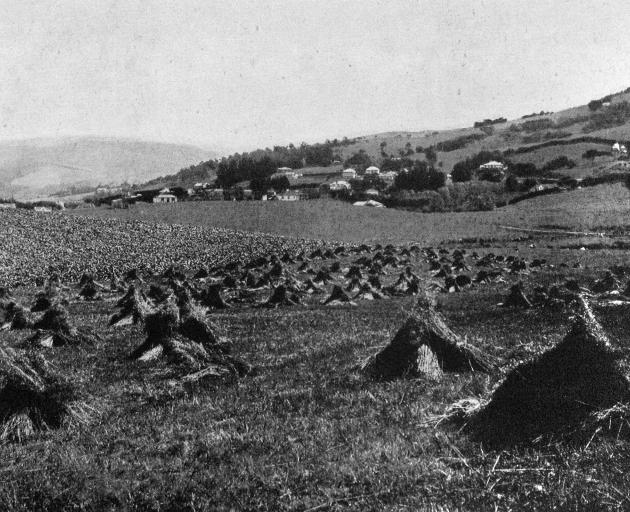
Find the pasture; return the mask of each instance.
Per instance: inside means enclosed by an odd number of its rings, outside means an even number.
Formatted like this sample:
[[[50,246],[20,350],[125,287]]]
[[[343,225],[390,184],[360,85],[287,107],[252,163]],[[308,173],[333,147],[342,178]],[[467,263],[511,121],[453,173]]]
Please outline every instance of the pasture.
[[[38,268],[46,269],[48,239],[64,240],[75,271],[125,270],[146,252],[160,251],[160,237],[173,236],[159,262],[161,273],[179,240],[189,244],[195,258],[178,260],[190,277],[202,265],[207,268],[232,262],[226,250],[246,263],[248,247],[256,249],[251,258],[345,244],[349,250],[359,242],[405,244],[442,246],[450,257],[455,249],[465,249],[472,276],[476,257],[516,257],[529,262],[525,271],[503,271],[500,279],[450,292],[434,288],[438,311],[456,333],[500,363],[495,373],[446,373],[438,383],[422,378],[377,382],[364,379],[359,369],[362,362],[390,341],[416,303],[415,296],[393,296],[388,300],[359,300],[356,306],[326,306],[313,296],[305,298],[302,305],[269,309],[247,304],[210,312],[208,316],[233,344],[232,351],[257,369],[233,384],[215,383],[201,390],[188,390],[166,375],[163,367],[130,360],[129,355],[145,338],[141,325],[107,326],[117,295],[105,293],[102,300],[78,301],[76,277],[69,273],[65,283],[71,317],[77,325],[93,328],[103,339],[96,344],[37,349],[77,386],[93,411],[86,422],[37,433],[25,441],[0,443],[0,510],[296,510],[624,510],[630,506],[628,460],[630,444],[623,424],[613,437],[599,431],[583,440],[490,450],[453,424],[432,419],[463,398],[487,398],[513,367],[560,342],[570,326],[571,308],[536,307],[526,310],[499,307],[512,284],[522,281],[527,292],[571,278],[591,288],[605,269],[620,264],[628,276],[627,250],[613,244],[627,239],[628,192],[620,186],[604,186],[536,199],[493,212],[432,215],[358,208],[340,203],[196,203],[140,207],[126,211],[103,210],[20,217],[20,242],[13,241],[16,251],[29,249],[27,260],[39,255]],[[630,305],[613,306],[597,303],[593,310],[614,345],[626,347]],[[606,231],[608,237],[580,237],[500,230],[500,225],[537,229]],[[419,254],[408,258],[424,289],[437,281],[427,259]],[[100,252],[97,259],[74,250],[86,239],[98,247],[115,237],[121,252]],[[30,284],[12,289],[17,302],[29,305],[41,287]],[[2,331],[1,345],[26,348],[25,331]],[[388,285],[403,268],[385,267],[381,279]],[[348,268],[357,257],[349,254],[338,258],[341,268]],[[312,258],[308,264],[316,270],[334,260]],[[272,291],[268,285],[256,292],[255,302],[265,299]],[[548,260],[540,269],[530,265],[535,257]],[[333,280],[346,286],[342,271]],[[246,235],[251,229],[274,235]],[[242,230],[213,232],[218,227]],[[14,270],[5,260],[3,272]],[[117,239],[124,230],[132,235]]]
[[[630,192],[621,185],[605,185],[537,198],[488,212],[419,213],[388,209],[367,209],[339,201],[321,200],[294,202],[199,202],[164,205],[140,204],[127,210],[99,209],[68,211],[67,215],[74,215],[177,224],[225,228],[252,232],[264,232],[282,236],[350,242],[372,241],[383,243],[401,243],[413,241],[429,245],[475,238],[507,240],[515,237],[514,233],[504,230],[500,226],[538,229],[553,225],[568,231],[604,231],[626,227],[630,222],[625,222],[630,212]]]

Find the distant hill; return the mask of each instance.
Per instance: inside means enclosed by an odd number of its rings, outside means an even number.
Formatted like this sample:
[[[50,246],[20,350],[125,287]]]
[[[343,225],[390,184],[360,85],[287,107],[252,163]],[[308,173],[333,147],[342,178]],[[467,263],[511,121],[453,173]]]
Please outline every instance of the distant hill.
[[[21,197],[53,193],[71,186],[95,186],[99,184],[142,183],[163,175],[175,173],[181,169],[216,157],[215,153],[190,145],[171,144],[119,138],[81,137],[36,139],[0,142],[0,194],[11,194]]]

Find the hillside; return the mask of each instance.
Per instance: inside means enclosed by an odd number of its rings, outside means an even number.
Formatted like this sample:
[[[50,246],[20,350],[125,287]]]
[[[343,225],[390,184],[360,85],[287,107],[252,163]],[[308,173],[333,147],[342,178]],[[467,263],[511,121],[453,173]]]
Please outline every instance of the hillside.
[[[558,156],[566,156],[577,164],[572,170],[561,169],[558,173],[581,177],[605,172],[616,163],[613,157],[601,157],[593,161],[582,157],[587,150],[609,151],[613,141],[630,141],[630,105],[630,90],[605,96],[606,102],[593,111],[587,104],[555,112],[544,112],[529,114],[515,120],[497,119],[492,122],[478,123],[474,126],[448,130],[424,131],[388,132],[297,147],[274,147],[274,150],[260,150],[236,156],[237,160],[246,156],[255,160],[268,156],[278,165],[293,167],[289,162],[302,159],[311,148],[328,149],[330,155],[343,162],[359,152],[365,152],[373,164],[381,165],[386,158],[397,158],[403,155],[411,160],[425,160],[424,149],[431,147],[437,152],[436,164],[448,174],[456,163],[481,151],[500,151],[514,163],[533,163],[539,168]],[[320,163],[307,164],[301,171],[304,176],[291,184],[304,185],[330,182],[339,179],[341,166],[322,167]],[[192,184],[181,174],[159,183]]]
[[[55,192],[73,186],[108,184],[118,184],[124,182],[141,183],[165,174],[171,174],[182,168],[215,157],[214,153],[193,146],[161,143],[119,138],[74,137],[72,138],[36,139],[0,142],[0,193],[25,197]]]

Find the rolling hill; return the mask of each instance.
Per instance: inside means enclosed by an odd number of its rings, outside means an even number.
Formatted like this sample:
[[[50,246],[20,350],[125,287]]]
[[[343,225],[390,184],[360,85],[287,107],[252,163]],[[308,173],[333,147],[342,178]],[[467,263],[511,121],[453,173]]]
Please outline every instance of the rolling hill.
[[[172,174],[180,169],[216,157],[215,153],[194,146],[151,142],[131,139],[88,137],[74,137],[70,138],[36,139],[0,142],[0,193],[24,197],[53,193],[71,186],[95,186],[99,184],[141,183],[166,174]]]
[[[555,173],[578,178],[610,172],[618,164],[612,155],[591,159],[582,158],[587,149],[609,152],[613,141],[630,141],[630,89],[610,95],[600,99],[598,108],[592,109],[586,104],[555,112],[543,112],[529,114],[517,119],[509,120],[503,118],[462,128],[436,131],[405,131],[387,132],[363,136],[343,141],[325,141],[334,154],[344,161],[358,152],[365,152],[374,164],[381,165],[385,158],[397,158],[403,155],[413,160],[425,160],[424,148],[432,147],[436,150],[438,167],[449,174],[456,163],[482,151],[499,151],[513,163],[534,163],[539,169],[548,162],[560,156],[565,156],[575,162],[576,166],[571,169],[562,169]],[[340,178],[341,165],[325,167],[304,167],[300,172],[304,175],[292,185],[302,185],[331,182]],[[279,166],[286,165],[279,160],[285,155],[287,148],[281,148],[284,152],[279,153],[261,150],[249,153],[249,157],[256,159],[266,155],[277,161]],[[186,175],[181,173],[158,182],[159,185],[177,184],[188,185]]]

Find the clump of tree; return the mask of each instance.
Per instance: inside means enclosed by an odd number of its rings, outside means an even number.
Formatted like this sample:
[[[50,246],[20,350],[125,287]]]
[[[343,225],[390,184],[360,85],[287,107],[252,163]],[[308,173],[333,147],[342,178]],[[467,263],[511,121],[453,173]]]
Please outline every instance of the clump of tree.
[[[485,126],[496,124],[506,123],[507,119],[504,117],[498,117],[500,118],[492,119],[485,119],[482,121],[478,121],[473,124],[474,129],[475,128],[479,128]]]
[[[474,134],[465,135],[439,142],[435,144],[435,150],[443,152],[448,152],[463,148],[469,144],[478,140],[484,139],[487,135],[483,133],[472,133]]]
[[[592,160],[597,157],[602,156],[609,156],[612,154],[608,151],[604,151],[595,149],[589,149],[582,154],[582,158],[585,159]]]
[[[397,175],[394,182],[394,188],[398,190],[412,190],[416,191],[429,190],[436,190],[444,185],[445,181],[445,175],[440,171],[436,170],[426,162],[420,161],[415,161],[410,169]]]
[[[414,160],[405,157],[397,158],[391,158],[389,157],[382,160],[380,168],[381,172],[389,172],[391,171],[398,172],[405,168],[409,169],[414,165]]]
[[[285,176],[278,176],[271,179],[269,184],[272,189],[277,192],[281,192],[290,188],[290,183],[289,179]]]
[[[536,119],[526,121],[518,125],[521,130],[529,133],[542,130],[553,128],[556,126],[552,119],[546,118]]]
[[[535,132],[525,136],[521,139],[525,143],[537,143],[543,141],[545,141],[570,137],[573,134],[570,132],[559,130],[554,131],[540,132]]]
[[[605,129],[625,124],[630,118],[630,103],[623,101],[611,105],[606,109],[595,112],[591,114],[590,121],[584,126],[583,131],[586,133],[597,130]]]
[[[563,155],[553,159],[547,162],[542,168],[542,172],[548,172],[560,169],[566,168],[570,169],[575,167],[576,163],[572,160],[567,157],[568,156]]]
[[[374,164],[373,163],[372,160],[365,150],[361,149],[349,157],[344,163],[344,167],[351,167],[362,171]]]
[[[490,161],[506,162],[501,151],[488,151],[484,150],[467,158],[464,160],[456,163],[452,169],[451,176],[453,182],[463,182],[470,181],[480,166]]]
[[[536,165],[530,162],[518,162],[510,165],[510,173],[514,176],[525,177],[538,176],[542,174],[542,170],[538,169]]]
[[[527,115],[524,115],[520,118],[522,119],[526,119],[530,118],[535,117],[552,114],[552,112],[546,112],[542,110],[538,113],[535,112]]]

